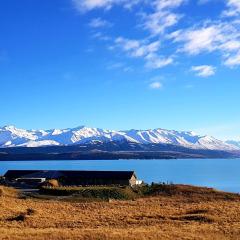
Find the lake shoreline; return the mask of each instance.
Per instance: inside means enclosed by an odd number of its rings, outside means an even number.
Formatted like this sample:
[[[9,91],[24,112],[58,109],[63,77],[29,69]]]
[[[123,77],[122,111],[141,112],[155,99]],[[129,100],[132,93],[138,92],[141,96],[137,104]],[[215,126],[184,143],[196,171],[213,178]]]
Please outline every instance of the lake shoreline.
[[[147,159],[113,160],[47,160],[9,161],[0,161],[0,175],[4,175],[9,170],[91,170],[98,171],[96,170],[105,171],[134,171],[139,179],[150,184],[153,182],[159,183],[160,182],[170,182],[176,184],[185,184],[210,187],[224,191],[233,192],[240,192],[239,170],[240,166],[240,159],[196,159],[171,159],[151,160]]]

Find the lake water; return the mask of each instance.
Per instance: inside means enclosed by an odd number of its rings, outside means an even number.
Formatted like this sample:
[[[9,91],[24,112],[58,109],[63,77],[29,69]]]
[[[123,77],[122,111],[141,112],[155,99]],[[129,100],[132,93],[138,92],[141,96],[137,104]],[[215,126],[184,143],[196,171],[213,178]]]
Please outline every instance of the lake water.
[[[44,161],[6,161],[0,162],[0,175],[2,175],[8,170],[16,170],[25,169],[38,170],[134,170],[137,174],[138,178],[148,183],[155,182],[166,182],[188,184],[199,186],[203,186],[212,187],[221,190],[232,192],[240,192],[240,159],[178,159],[176,160],[64,160],[58,161],[54,160]]]

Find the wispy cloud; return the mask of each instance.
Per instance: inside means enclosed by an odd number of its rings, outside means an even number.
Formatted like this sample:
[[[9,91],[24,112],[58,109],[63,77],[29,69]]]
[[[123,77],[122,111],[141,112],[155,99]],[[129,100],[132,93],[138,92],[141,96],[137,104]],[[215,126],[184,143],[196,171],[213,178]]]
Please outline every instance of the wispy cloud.
[[[162,87],[162,83],[158,82],[160,81],[156,81],[149,84],[149,86],[150,89],[161,89]]]
[[[177,14],[173,12],[173,10],[181,5],[186,1],[184,0],[156,0],[152,2],[152,6],[154,10],[152,13],[143,15],[143,19],[144,21],[143,25],[145,29],[149,30],[153,35],[163,34],[167,28],[168,28],[178,23],[182,16],[182,14]]]
[[[224,38],[222,31],[221,26],[215,25],[211,25],[209,26],[197,27],[197,26],[193,28],[181,30],[179,30],[170,34],[170,38],[173,38],[175,42],[182,42],[183,46],[179,48],[179,52],[185,52],[191,55],[196,55],[202,52],[211,52],[217,49],[219,45],[221,45],[222,42]]]
[[[89,27],[99,30],[92,36],[101,40],[109,41],[108,49],[117,49],[122,51],[129,57],[142,59],[146,68],[153,69],[158,69],[173,64],[176,58],[181,57],[186,54],[192,57],[196,57],[200,54],[210,54],[217,51],[220,59],[224,65],[231,68],[240,66],[240,34],[239,29],[240,25],[240,21],[238,17],[240,14],[240,0],[224,0],[225,4],[225,10],[214,20],[204,20],[200,21],[196,24],[186,25],[188,24],[180,25],[180,21],[186,17],[184,13],[179,11],[180,8],[191,0],[154,0],[150,1],[144,0],[72,0],[76,9],[81,12],[85,12],[97,9],[109,10],[115,6],[120,6],[124,8],[130,8],[141,3],[142,9],[140,14],[134,14],[137,20],[137,25],[142,27],[141,30],[149,35],[145,38],[131,39],[125,36],[117,38],[103,34],[99,29],[111,26],[109,22],[99,17],[92,19],[89,23]],[[215,74],[215,69],[206,68],[209,65],[204,64],[205,68],[195,71],[198,76],[206,77]],[[217,0],[198,0],[197,3],[202,4],[210,3]],[[166,46],[172,46],[165,52]]]
[[[214,75],[215,75],[216,70],[215,67],[208,65],[202,65],[200,66],[193,66],[191,69],[191,71],[195,72],[197,76],[202,77],[208,77]]]
[[[112,0],[72,0],[73,3],[75,7],[78,11],[83,12],[89,11],[98,8],[102,8],[109,9],[111,8],[114,1]]]
[[[131,72],[134,70],[130,67],[125,65],[125,64],[121,62],[118,62],[114,63],[108,64],[107,69],[110,70],[114,70],[118,69],[124,72]]]
[[[160,56],[156,54],[148,54],[145,59],[147,60],[146,65],[144,65],[148,68],[153,69],[159,69],[169,65],[173,63],[174,61],[173,57],[169,56],[170,57]]]
[[[160,41],[156,41],[148,43],[142,40],[135,40],[127,39],[122,37],[118,37],[115,41],[116,44],[124,51],[130,54],[130,56],[135,57],[143,57],[148,55],[149,54],[154,53],[158,51],[160,46]]]
[[[96,32],[91,36],[94,38],[98,39],[102,41],[110,41],[111,39],[111,37],[106,35],[99,31],[97,32]]]
[[[143,25],[145,29],[149,30],[153,35],[163,34],[167,28],[168,28],[174,25],[180,20],[181,16],[177,14],[172,13],[165,11],[159,11],[155,12],[144,17],[145,21]]]
[[[96,9],[100,9],[101,8],[107,10],[111,9],[114,5],[122,5],[123,7],[128,9],[139,3],[140,0],[72,0],[73,3],[76,9],[82,13]]]
[[[91,20],[88,25],[93,28],[96,28],[109,27],[112,25],[111,23],[101,18],[95,18]]]
[[[223,15],[229,17],[237,16],[240,15],[240,1],[238,0],[225,0],[227,1],[227,5],[228,9],[223,12]]]
[[[239,51],[235,54],[234,54],[227,58],[224,64],[227,66],[232,67],[240,66],[240,51]]]
[[[184,3],[185,2],[187,1],[185,0],[156,0],[152,2],[154,3],[153,4],[157,9],[161,10],[165,9],[169,9],[178,7]]]
[[[219,51],[222,55],[223,63],[227,66],[233,66],[240,65],[239,59],[240,45],[240,34],[237,27],[234,23],[216,22],[218,23],[210,22],[206,22],[201,26],[194,26],[193,28],[175,31],[169,35],[170,39],[172,38],[175,43],[183,43],[183,45],[178,45],[178,52],[184,52],[190,55],[197,55],[201,53],[210,53],[215,51]]]
[[[136,58],[142,58],[145,62],[145,66],[148,68],[154,69],[158,69],[168,65],[172,63],[173,61],[174,60],[170,57],[165,57],[158,54],[160,46],[160,41],[147,42],[146,40],[133,40],[120,37],[115,40],[115,42],[116,46],[126,53],[129,57]]]

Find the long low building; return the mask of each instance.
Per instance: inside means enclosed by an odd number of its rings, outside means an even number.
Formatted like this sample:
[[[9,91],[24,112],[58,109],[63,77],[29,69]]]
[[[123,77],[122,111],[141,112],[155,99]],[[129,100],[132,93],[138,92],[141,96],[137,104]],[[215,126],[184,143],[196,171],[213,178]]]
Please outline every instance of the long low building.
[[[142,183],[142,181],[138,180],[136,175],[134,171],[77,171],[55,170],[8,170],[4,176],[6,180],[12,181],[33,182],[38,182],[36,181],[42,182],[45,180],[55,179],[64,185],[84,185],[82,186],[91,185],[117,185],[128,186],[126,185],[133,186],[138,185]]]

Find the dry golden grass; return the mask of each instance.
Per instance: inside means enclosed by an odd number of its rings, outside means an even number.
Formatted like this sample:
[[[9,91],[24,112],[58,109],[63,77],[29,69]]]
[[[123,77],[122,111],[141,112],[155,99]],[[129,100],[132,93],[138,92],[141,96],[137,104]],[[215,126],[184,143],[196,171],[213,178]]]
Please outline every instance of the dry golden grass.
[[[14,198],[18,197],[18,191],[13,188],[9,188],[4,186],[0,186],[0,197],[16,197]]]
[[[82,239],[91,240],[95,239],[102,240],[113,240],[130,239],[134,240],[157,239],[214,239],[218,240],[225,239],[240,239],[240,197],[237,195],[218,192],[210,189],[192,187],[180,185],[175,187],[173,191],[166,194],[160,193],[149,197],[138,199],[134,201],[120,201],[79,203],[67,202],[52,200],[28,199],[21,199],[8,194],[0,196],[0,239],[49,239]]]

